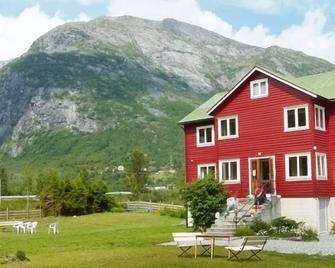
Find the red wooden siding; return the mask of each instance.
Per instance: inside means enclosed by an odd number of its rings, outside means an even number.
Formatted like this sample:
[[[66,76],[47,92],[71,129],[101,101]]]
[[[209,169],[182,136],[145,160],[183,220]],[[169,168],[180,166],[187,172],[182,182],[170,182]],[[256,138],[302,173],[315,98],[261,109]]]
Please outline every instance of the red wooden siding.
[[[317,104],[326,108],[326,118],[327,132],[314,129],[314,107],[315,99],[261,73],[256,73],[243,83],[214,113],[215,146],[200,148],[196,148],[196,125],[185,125],[186,180],[190,182],[197,178],[197,164],[217,163],[217,174],[219,160],[240,158],[241,183],[226,186],[230,193],[241,197],[249,194],[249,158],[261,156],[275,156],[275,173],[277,194],[287,197],[302,197],[335,196],[335,190],[335,106],[323,101],[317,100]],[[285,154],[309,152],[311,156],[311,164],[312,180],[296,181],[285,181]],[[294,106],[308,103],[309,119],[309,129],[300,131],[284,132],[284,107]],[[233,115],[238,115],[239,127],[239,138],[223,140],[218,140],[218,118]],[[257,99],[250,99],[250,90],[249,85],[250,81],[268,77],[269,87],[269,96]],[[323,181],[316,180],[315,152],[327,153],[328,167],[328,181]],[[202,125],[208,125],[207,121]]]

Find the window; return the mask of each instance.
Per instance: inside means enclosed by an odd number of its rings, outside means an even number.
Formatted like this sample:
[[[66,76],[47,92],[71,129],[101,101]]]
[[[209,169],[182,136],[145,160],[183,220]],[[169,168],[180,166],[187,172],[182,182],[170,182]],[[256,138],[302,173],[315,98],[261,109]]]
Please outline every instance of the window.
[[[308,105],[302,105],[300,106],[292,107],[288,107],[284,108],[284,129],[285,131],[289,131],[304,130],[309,128],[308,111]]]
[[[265,97],[268,96],[268,79],[261,79],[259,80],[251,81],[250,84],[251,97],[252,99]]]
[[[328,179],[327,178],[327,159],[326,154],[322,153],[317,153],[315,154],[316,158],[316,174],[317,179],[324,180]]]
[[[219,125],[219,139],[223,139],[236,138],[238,137],[238,117],[236,116],[232,116],[228,117],[220,118],[218,119]]]
[[[238,159],[234,159],[230,160],[221,160],[220,163],[220,181],[226,183],[240,183],[240,160]]]
[[[198,127],[196,128],[197,144],[198,147],[215,145],[214,144],[214,126],[212,125],[208,125],[210,126]]]
[[[311,178],[311,168],[310,153],[302,153],[298,154],[293,154],[285,155],[285,162],[286,176],[286,180],[310,180]]]
[[[315,129],[321,130],[324,131],[326,130],[325,125],[325,108],[317,105],[314,106],[315,116]]]
[[[198,165],[198,178],[202,179],[210,175],[216,176],[215,175],[215,164],[206,164],[202,165]]]

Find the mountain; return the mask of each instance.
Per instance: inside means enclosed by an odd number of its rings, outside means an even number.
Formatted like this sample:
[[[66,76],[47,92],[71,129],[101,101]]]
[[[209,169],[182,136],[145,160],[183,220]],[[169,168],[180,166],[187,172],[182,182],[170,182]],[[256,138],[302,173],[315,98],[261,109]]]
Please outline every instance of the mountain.
[[[3,66],[0,70],[0,128],[1,162],[18,173],[28,166],[39,171],[51,167],[58,167],[70,172],[83,167],[92,168],[101,173],[107,172],[124,163],[130,151],[136,148],[143,150],[148,156],[151,166],[158,168],[169,165],[181,167],[183,162],[183,145],[182,130],[177,124],[178,120],[215,92],[228,89],[234,82],[254,64],[258,64],[283,75],[298,76],[323,72],[335,69],[334,65],[324,60],[308,56],[303,53],[278,47],[261,48],[240,43],[201,28],[171,19],[160,21],[154,21],[125,16],[123,17],[103,17],[87,22],[68,23],[54,29],[35,41],[27,53]]]

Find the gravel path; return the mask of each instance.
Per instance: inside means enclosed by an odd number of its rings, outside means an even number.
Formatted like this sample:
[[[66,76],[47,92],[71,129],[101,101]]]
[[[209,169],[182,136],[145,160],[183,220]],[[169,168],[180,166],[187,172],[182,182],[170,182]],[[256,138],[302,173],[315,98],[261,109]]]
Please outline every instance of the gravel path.
[[[299,253],[311,255],[315,254],[326,255],[335,255],[335,235],[324,234],[320,234],[319,237],[320,241],[313,241],[309,242],[299,241],[277,240],[269,240],[264,249],[268,251],[273,251],[283,253]]]
[[[319,237],[320,241],[314,241],[308,242],[300,241],[278,240],[268,240],[264,250],[269,251],[273,251],[281,253],[291,253],[312,255],[316,254],[323,255],[335,255],[335,235],[324,234],[320,234]],[[240,245],[242,241],[241,239],[237,239],[230,242],[230,245],[234,246]],[[176,244],[172,242],[160,244],[166,246],[175,246]],[[226,242],[217,240],[217,245],[227,245]]]

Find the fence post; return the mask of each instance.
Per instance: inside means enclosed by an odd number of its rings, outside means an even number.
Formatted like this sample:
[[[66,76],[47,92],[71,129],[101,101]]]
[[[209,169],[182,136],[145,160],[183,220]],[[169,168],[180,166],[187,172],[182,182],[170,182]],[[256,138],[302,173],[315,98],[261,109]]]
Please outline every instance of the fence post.
[[[9,218],[9,209],[7,205],[6,210],[6,219],[8,222]]]

